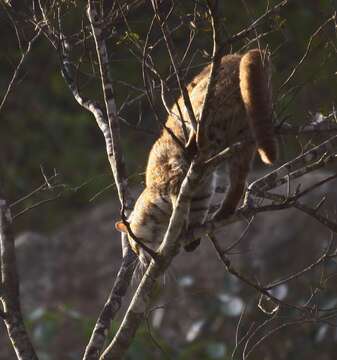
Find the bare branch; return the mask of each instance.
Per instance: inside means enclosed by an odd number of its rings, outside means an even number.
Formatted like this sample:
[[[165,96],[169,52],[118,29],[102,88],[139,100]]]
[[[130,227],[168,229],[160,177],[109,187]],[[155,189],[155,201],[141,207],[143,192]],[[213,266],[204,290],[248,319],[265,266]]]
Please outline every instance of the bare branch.
[[[255,31],[256,27],[268,19],[270,15],[276,13],[281,9],[286,6],[290,3],[294,1],[295,0],[284,0],[277,4],[273,7],[268,10],[262,15],[257,19],[253,21],[250,25],[246,27],[236,34],[225,40],[219,49],[216,55],[217,56],[222,57],[225,52],[227,51],[227,47],[236,42],[244,38],[250,33],[254,31]]]
[[[103,24],[100,20],[96,9],[93,3],[89,1],[88,14],[96,46],[97,54],[99,61],[103,92],[105,101],[105,110],[96,102],[81,96],[72,71],[72,66],[69,55],[70,50],[70,46],[67,41],[61,30],[61,23],[60,14],[58,14],[59,24],[59,40],[55,35],[55,30],[49,27],[46,36],[55,48],[60,50],[62,75],[77,102],[84,108],[93,114],[98,125],[104,136],[108,158],[114,177],[123,211],[128,212],[132,206],[132,200],[127,188],[127,183],[122,153],[120,143],[119,123],[117,115],[108,63],[106,44],[102,34],[102,28]],[[122,234],[122,240],[123,260],[113,287],[106,303],[98,319],[89,342],[86,348],[84,356],[84,360],[97,359],[103,348],[104,344],[112,319],[120,308],[122,300],[130,283],[135,266],[134,262],[130,263],[130,259],[134,256],[130,248],[125,234]],[[49,25],[47,19],[43,20]]]
[[[50,198],[39,201],[36,203],[30,206],[29,206],[18,212],[13,215],[13,220],[25,214],[29,211],[34,209],[40,206],[51,202],[61,198],[62,197],[62,193],[60,193],[55,196]]]
[[[271,294],[270,291],[257,283],[249,279],[249,278],[242,274],[236,269],[232,265],[230,260],[223,250],[221,249],[220,245],[214,235],[208,235],[217,253],[219,258],[225,266],[227,271],[239,279],[243,282],[256,290],[261,294],[272,300],[277,306],[281,305],[296,309],[302,312],[306,311],[305,307],[294,304],[291,304],[279,299]]]
[[[214,96],[216,86],[216,74],[220,71],[218,71],[221,64],[221,57],[215,55],[218,53],[221,43],[221,31],[219,23],[219,16],[217,6],[218,2],[215,0],[213,1],[209,0],[207,1],[211,20],[212,29],[213,37],[213,50],[211,66],[210,71],[207,88],[205,95],[201,113],[198,126],[197,139],[197,144],[202,150],[204,141],[202,135],[206,133],[205,129],[208,125],[207,119],[209,115],[211,108],[209,104],[210,99]]]
[[[257,213],[292,208],[296,208],[312,216],[333,231],[337,233],[337,224],[317,213],[322,201],[314,208],[301,204],[298,199],[329,180],[328,178],[302,191],[292,195],[290,186],[287,196],[271,194],[267,191],[337,160],[337,135],[251,184],[248,193],[270,200],[266,206],[252,206],[248,201],[229,218],[214,220],[194,229],[192,233],[184,234],[186,214],[191,196],[199,181],[206,173],[214,171],[215,167],[249,144],[252,140],[248,135],[240,143],[236,143],[209,159],[197,158],[192,163],[182,185],[163,241],[151,262],[134,296],[116,336],[101,356],[101,359],[121,359],[125,354],[141,321],[144,319],[156,280],[164,273],[179,250],[183,241],[187,243],[230,223],[249,219]],[[88,16],[91,30],[91,34],[87,37],[85,33],[86,27],[78,34],[65,38],[60,25],[57,31],[46,17],[51,14],[42,8],[41,1],[37,2],[41,9],[42,21],[34,20],[39,31],[44,33],[60,53],[63,76],[78,103],[93,114],[104,136],[108,158],[113,173],[122,207],[122,218],[126,220],[133,201],[128,192],[126,175],[120,143],[119,117],[116,107],[112,77],[110,72],[106,40],[109,27],[119,17],[132,32],[127,17],[129,3],[115,1],[108,13],[103,16],[103,2],[88,0]],[[220,36],[218,14],[212,0],[207,1],[212,22],[213,38],[212,64],[206,93],[198,122],[195,116],[184,81],[184,71],[182,67],[191,48],[194,32],[191,32],[187,47],[180,60],[175,48],[168,23],[168,16],[162,13],[160,6],[163,2],[152,0],[155,17],[159,24],[183,98],[190,122],[195,131],[202,135],[209,108],[208,104],[214,90],[216,73],[223,54],[230,44],[245,37],[273,14],[292,1],[282,1],[267,11],[250,25],[235,35],[222,42]],[[126,293],[136,264],[135,257],[123,236],[123,257],[121,266],[109,296],[98,319],[87,347],[83,359],[88,360],[98,359],[103,351],[108,331]],[[94,39],[99,67],[99,74],[104,97],[104,106],[90,99],[84,98],[80,92],[69,54],[71,49],[68,40],[74,44],[85,44],[88,38]],[[275,304],[291,307],[313,318],[316,314],[310,304],[314,295],[303,305],[289,304],[281,301],[271,294],[270,290],[274,287],[298,277],[322,264],[336,254],[328,250],[313,263],[301,271],[268,286],[264,286],[246,277],[235,269],[226,255],[214,238],[213,243],[228,271],[266,297],[271,298]],[[142,59],[135,55],[142,62],[146,93],[141,89],[142,95],[148,95],[152,107],[151,96],[159,87],[157,82],[152,87],[147,80],[145,69],[150,71],[161,83],[163,102],[169,114],[175,116],[165,102],[166,84],[154,67],[148,42],[153,23],[152,21],[144,48],[138,40],[131,39],[139,52],[144,50]],[[282,123],[277,129],[277,134],[300,134],[332,132],[337,130],[336,125],[326,128],[310,124],[303,127],[295,127]],[[244,339],[248,339],[243,355],[248,357],[253,348],[248,346],[256,333],[266,325],[267,321],[260,327],[251,328]],[[6,298],[6,285],[0,287],[0,297]],[[131,102],[138,101],[139,97],[130,101],[128,96],[119,111]],[[53,2],[59,12],[59,24],[61,4]],[[184,141],[177,140],[178,144],[185,149]],[[7,317],[8,313],[6,309],[0,316]],[[267,33],[255,36],[255,41]],[[42,188],[48,187],[48,178]],[[183,118],[178,106],[179,114],[178,118]],[[154,46],[163,40],[159,39]],[[187,138],[185,129],[185,143]]]
[[[323,163],[335,159],[334,155],[337,151],[337,135],[336,135],[310,150],[290,161],[263,177],[255,181],[249,185],[246,195],[246,200],[253,194],[260,196],[265,192],[288,181],[289,177],[293,178],[301,176],[315,169]],[[317,162],[317,166],[311,165],[315,161]]]
[[[275,126],[275,133],[281,135],[303,135],[328,134],[332,134],[337,131],[336,119],[335,118],[336,115],[334,110],[326,116],[319,115],[319,122],[315,117],[311,119],[310,123],[299,126],[292,125],[287,122],[283,121],[280,125]]]
[[[146,271],[129,307],[121,325],[117,333],[112,341],[100,358],[101,360],[112,359],[121,359],[131,343],[136,331],[144,317],[145,311],[147,310],[152,293],[153,288],[159,276],[167,269],[173,258],[178,253],[180,246],[180,235],[185,222],[185,215],[188,209],[191,195],[202,174],[203,166],[193,161],[191,166],[181,186],[176,205],[174,208],[165,237],[158,250],[158,255],[156,261],[152,260]]]
[[[289,282],[302,276],[306,273],[312,270],[321,264],[332,258],[337,257],[337,254],[334,252],[332,252],[332,243],[330,243],[330,244],[320,257],[309,265],[303,269],[284,278],[274,282],[265,286],[264,287],[265,290],[270,290],[281,285]]]
[[[28,199],[36,194],[49,188],[45,181],[44,183],[26,195],[17,200],[16,200],[9,205],[11,209],[13,207],[14,207],[18,205],[22,202]],[[47,178],[48,182],[55,179],[58,175],[57,173]]]
[[[169,133],[172,138],[177,144],[179,146],[185,151],[185,146],[169,127],[166,126],[165,122],[163,122],[157,112],[152,99],[152,92],[149,87],[148,80],[148,75],[147,70],[149,69],[154,74],[162,81],[160,75],[153,66],[149,65],[147,60],[148,54],[148,48],[149,38],[154,24],[155,16],[150,25],[146,38],[143,51],[142,58],[142,75],[148,101],[152,109],[156,119],[161,126]],[[181,118],[180,122],[184,123],[184,120]],[[164,103],[165,106],[165,100]]]
[[[331,17],[326,20],[323,24],[319,26],[315,32],[311,35],[305,52],[301,59],[300,60],[293,69],[289,76],[287,78],[283,83],[280,88],[281,89],[288,84],[295,74],[300,66],[301,66],[307,57],[309,53],[311,46],[312,42],[317,35],[331,22],[335,21],[336,17],[336,14],[333,14]]]
[[[333,222],[321,215],[317,213],[317,209],[310,208],[310,207],[303,204],[297,202],[294,206],[295,207],[305,213],[311,216],[321,223],[326,227],[332,231],[333,233],[337,234],[337,223]]]
[[[33,45],[40,36],[41,32],[40,28],[37,32],[29,42],[25,51],[22,53],[21,58],[13,74],[9,84],[0,104],[0,112],[1,112],[8,97],[14,86],[15,82],[22,67],[27,57],[31,50]]]
[[[104,346],[108,332],[111,326],[111,323],[121,306],[122,300],[125,295],[132,277],[137,261],[135,253],[129,248],[127,254],[123,256],[122,263],[109,296],[99,316],[84,354],[83,360],[91,360],[98,359]]]
[[[158,1],[156,0],[151,0],[152,6],[157,20],[159,24],[165,40],[165,44],[166,44],[172,65],[174,69],[179,86],[184,102],[189,118],[190,123],[196,133],[197,129],[197,122],[191,102],[189,96],[187,89],[183,81],[183,76],[181,70],[180,63],[178,59],[177,55],[170,33],[167,29],[167,25],[166,23],[167,19],[165,19],[159,8]]]
[[[129,346],[141,321],[144,319],[144,315],[151,298],[153,287],[158,277],[164,272],[171,262],[173,258],[178,252],[181,245],[181,241],[180,237],[185,223],[185,216],[189,207],[190,199],[193,191],[204,173],[205,168],[205,164],[198,160],[194,160],[181,186],[176,204],[174,207],[166,233],[157,253],[156,259],[151,261],[133,298],[128,310],[118,331],[114,338],[101,357],[101,360],[110,359],[118,359],[122,358]],[[179,74],[177,71],[172,45],[165,31],[166,23],[159,13],[158,3],[154,1],[152,3],[157,19],[161,26],[170,55],[179,81]],[[214,54],[218,46],[217,42],[218,38],[214,30],[218,30],[216,20],[213,18],[214,42]],[[210,78],[208,91],[213,91],[214,81],[214,70]],[[207,108],[209,105],[208,96],[206,96],[206,100],[203,105],[202,114],[207,114]],[[213,9],[209,11],[214,15]]]
[[[95,3],[96,2],[88,0],[88,16],[92,29],[95,42],[100,71],[103,92],[107,117],[109,133],[104,135],[108,137],[110,141],[107,150],[109,160],[115,180],[120,200],[123,208],[130,209],[129,196],[127,196],[127,182],[125,174],[125,168],[120,143],[120,130],[114,94],[109,66],[109,61],[107,49],[105,41],[103,37],[103,32],[101,27],[101,23]]]
[[[317,323],[321,321],[324,322],[329,318],[328,316],[319,318],[317,319],[315,316],[311,317],[301,316],[296,319],[291,321],[285,322],[282,323],[269,331],[259,339],[250,347],[249,351],[247,351],[248,347],[248,344],[247,344],[245,353],[243,359],[248,359],[248,358],[256,348],[262,344],[266,339],[278,332],[284,328],[295,325],[302,325],[306,323]]]
[[[297,202],[298,198],[304,194],[299,193],[294,196],[289,198],[281,195],[268,193],[268,191],[284,183],[290,179],[302,176],[330,162],[334,161],[337,157],[329,153],[337,152],[337,149],[333,149],[333,145],[337,140],[337,136],[330,139],[293,160],[285,164],[263,177],[253,182],[248,188],[247,192],[252,190],[252,194],[279,202],[279,203],[258,207],[251,207],[252,202],[246,192],[246,200],[243,207],[239,209],[231,216],[225,219],[218,219],[208,222],[201,226],[195,227],[185,234],[183,240],[186,245],[195,240],[200,238],[206,234],[214,232],[222,227],[235,222],[245,220],[258,213],[268,211],[273,211],[282,209],[286,209],[290,207],[297,207],[301,210],[313,214],[313,210],[302,207],[305,206]],[[234,148],[240,149],[243,143],[237,143],[220,153],[225,158],[230,155]],[[321,216],[315,218],[327,226],[334,232],[335,224]],[[296,165],[304,165],[304,168],[296,169]],[[210,159],[209,163],[212,167],[214,162]],[[318,159],[314,164],[308,164],[312,161]],[[215,157],[216,161],[220,157]],[[329,154],[325,154],[328,150]]]
[[[1,266],[2,288],[2,295],[1,299],[4,307],[5,324],[6,324],[8,334],[11,341],[17,357],[20,360],[38,360],[37,356],[27,333],[23,320],[21,312],[18,276],[16,266],[16,260],[14,240],[11,226],[12,222],[10,210],[5,201],[6,200],[0,199],[0,231],[1,253]]]

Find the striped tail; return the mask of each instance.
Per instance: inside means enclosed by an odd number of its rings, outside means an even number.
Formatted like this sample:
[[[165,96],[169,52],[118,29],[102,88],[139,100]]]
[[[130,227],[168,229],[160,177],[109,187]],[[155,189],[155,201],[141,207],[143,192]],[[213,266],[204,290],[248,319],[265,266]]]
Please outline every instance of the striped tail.
[[[257,145],[258,151],[262,161],[268,164],[273,163],[277,157],[277,147],[274,135],[272,120],[272,93],[270,77],[270,65],[268,53],[255,49],[248,52],[241,58],[239,75],[240,79],[240,88],[241,94],[248,117],[249,124]]]

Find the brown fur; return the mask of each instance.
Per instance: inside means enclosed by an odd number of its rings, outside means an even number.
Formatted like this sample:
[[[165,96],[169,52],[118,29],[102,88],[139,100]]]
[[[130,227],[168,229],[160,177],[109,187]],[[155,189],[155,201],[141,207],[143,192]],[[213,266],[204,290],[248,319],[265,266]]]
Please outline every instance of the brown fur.
[[[257,48],[243,56],[240,63],[240,86],[241,94],[248,117],[251,130],[256,140],[259,154],[265,163],[270,164],[276,160],[277,152],[275,141],[273,135],[273,128],[271,120],[272,112],[272,94],[270,74],[270,65],[268,57],[265,53],[261,53]]]
[[[267,163],[273,163],[277,154],[271,118],[272,107],[269,59],[267,53],[254,49],[243,55],[229,55],[222,58],[221,65],[216,76],[216,85],[210,98],[209,111],[203,123],[199,125],[201,130],[197,140],[199,149],[206,158],[215,154],[251,133],[257,145],[249,145],[218,168],[216,172],[201,183],[195,193],[195,198],[191,200],[191,207],[189,217],[189,226],[194,226],[213,216],[226,216],[235,210],[243,194],[248,173],[257,148],[262,160]],[[174,140],[169,132],[164,129],[150,151],[146,172],[146,187],[137,201],[130,220],[132,232],[143,241],[155,247],[161,242],[164,234],[183,179],[189,166],[189,161],[183,148]],[[189,95],[197,120],[199,119],[208,82],[209,66],[206,66],[191,82],[188,86]],[[168,116],[166,125],[182,143],[186,142],[181,122],[177,118],[179,114],[176,104],[171,110],[176,116]],[[181,97],[178,101],[190,138],[193,130],[187,120],[188,116]]]

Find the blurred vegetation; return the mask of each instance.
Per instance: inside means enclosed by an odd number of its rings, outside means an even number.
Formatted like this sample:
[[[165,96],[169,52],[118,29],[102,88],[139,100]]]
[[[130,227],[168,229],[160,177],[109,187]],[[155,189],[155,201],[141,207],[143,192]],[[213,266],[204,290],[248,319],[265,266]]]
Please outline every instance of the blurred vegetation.
[[[298,312],[293,308],[281,307],[277,317],[257,310],[258,304],[262,303],[265,311],[274,309],[277,305],[271,301],[260,302],[260,295],[231,275],[225,274],[223,285],[210,292],[201,290],[199,283],[193,283],[193,276],[189,275],[178,279],[178,292],[182,291],[193,300],[194,305],[198,305],[197,317],[181,335],[184,327],[174,328],[174,324],[184,322],[186,316],[182,312],[182,306],[175,307],[181,300],[181,293],[169,302],[152,308],[146,316],[146,320],[139,329],[127,353],[126,360],[193,360],[216,360],[243,359],[243,352],[247,353],[253,348],[255,349],[249,357],[253,360],[270,360],[277,359],[296,360],[301,359],[310,360],[333,359],[329,356],[336,353],[337,347],[335,340],[337,336],[337,328],[327,321],[308,323],[298,316]],[[26,323],[41,360],[57,360],[61,353],[64,360],[74,360],[79,359],[95,325],[95,320],[89,318],[68,303],[56,308],[39,307],[27,315]],[[308,298],[308,283],[314,284],[320,280],[320,271],[316,270],[313,274],[307,274],[291,283],[281,285],[272,290],[272,294],[278,298],[290,303],[305,303]],[[324,293],[317,295],[318,306],[331,309],[337,306],[336,289],[331,282]],[[72,334],[71,344],[64,338],[62,351],[57,345],[62,337],[63,329]],[[108,337],[110,341],[118,329],[119,321],[114,320]],[[331,261],[328,267],[330,271],[336,271],[337,264]],[[162,311],[161,320],[155,319],[157,311]],[[172,332],[178,333],[171,342],[166,339],[172,337]],[[295,320],[291,327],[283,325],[291,322],[290,319]],[[273,333],[278,326],[282,326],[279,330]]]
[[[61,198],[20,218],[19,225],[20,229],[33,227],[42,230],[51,230],[68,219],[78,210],[90,204],[89,199],[113,182],[106,157],[103,138],[92,116],[77,105],[60,74],[58,57],[45,38],[39,37],[19,76],[19,80],[1,112],[0,151],[0,173],[2,190],[11,201],[22,197],[45,181],[41,173],[41,165],[47,176],[53,174],[55,169],[61,175],[58,181],[69,186]],[[258,29],[259,34],[272,29],[270,34],[261,40],[260,45],[269,47],[273,54],[273,82],[275,91],[276,109],[281,118],[287,117],[291,123],[300,123],[309,119],[312,113],[320,112],[325,114],[331,111],[337,91],[336,74],[336,43],[331,40],[334,29],[332,22],[313,38],[307,58],[286,87],[279,90],[280,86],[306,51],[310,37],[317,29],[336,10],[336,0],[297,0],[271,17],[268,23]],[[134,42],[143,45],[152,15],[151,9],[146,4],[128,17],[129,29],[121,20],[112,28],[109,41],[111,64],[119,107],[126,98],[141,95],[143,87],[141,65],[134,55],[135,51]],[[141,182],[146,160],[146,155],[159,130],[144,95],[140,100],[122,110],[121,114],[132,126],[122,123],[122,136],[128,172],[137,184]],[[2,50],[0,54],[0,92],[3,96],[21,55],[15,29],[4,8],[0,8],[0,29],[2,41]],[[257,0],[248,2],[232,1],[224,3],[224,14],[223,25],[227,36],[234,34],[263,13],[267,5],[266,0]],[[210,29],[201,20],[190,52],[194,57],[188,59],[192,66],[187,79],[198,71],[196,65],[207,62],[206,54],[211,50]],[[70,2],[65,5],[63,18],[65,31],[68,35],[78,32],[86,21],[84,4],[78,2]],[[80,76],[80,85],[85,94],[97,99],[102,99],[100,85],[96,76]],[[169,59],[165,49],[161,43],[152,53],[154,62],[163,75],[169,71]],[[177,3],[177,10],[170,18],[172,28],[193,12],[193,1]],[[186,22],[173,36],[178,51],[181,55],[186,45],[190,28]],[[289,156],[299,151],[298,145],[285,139],[284,155]],[[28,24],[20,34],[22,48],[26,47],[31,34]],[[238,51],[248,42],[249,38],[232,45],[231,51]],[[83,59],[80,69],[83,74],[90,70],[91,64]],[[23,10],[29,6],[28,2],[13,2],[13,6]],[[97,199],[109,198],[114,186],[110,186],[110,192],[103,192]],[[24,207],[33,205],[37,200],[33,198],[24,202]],[[77,61],[84,49],[75,49],[74,56]],[[160,35],[156,27],[154,39]],[[131,88],[127,83],[142,90],[140,91]],[[269,1],[269,6],[273,6],[277,1]],[[112,4],[106,1],[106,9]],[[200,18],[206,17],[201,11]],[[254,41],[250,47],[258,45]],[[165,116],[161,108],[160,113]]]
[[[12,202],[26,195],[43,183],[45,175],[59,174],[55,181],[61,186],[54,189],[46,189],[37,197],[31,197],[13,208],[15,214],[43,199],[56,196],[57,200],[48,203],[19,217],[15,227],[19,230],[52,231],[91,204],[111,197],[114,190],[111,172],[106,156],[104,141],[93,117],[76,103],[60,74],[58,56],[45,38],[39,37],[19,75],[19,80],[0,113],[0,191]],[[336,79],[336,38],[333,21],[312,39],[307,57],[286,87],[280,87],[306,52],[310,38],[337,8],[337,0],[297,0],[271,17],[268,22],[258,29],[259,33],[272,31],[261,40],[261,46],[268,46],[273,55],[273,79],[276,114],[279,120],[285,118],[293,124],[302,124],[316,113],[329,114],[336,103],[337,84]],[[139,100],[121,110],[122,142],[131,183],[138,184],[142,183],[147,154],[160,129],[143,93],[141,65],[135,56],[135,43],[143,47],[153,12],[146,4],[128,17],[129,29],[121,20],[110,29],[109,48],[118,106],[122,106],[125,100],[140,96]],[[210,360],[231,358],[232,349],[223,340],[222,334],[235,330],[239,315],[230,313],[236,306],[256,308],[252,293],[243,293],[236,289],[233,279],[229,279],[215,297],[197,297],[204,310],[204,316],[191,332],[206,328],[208,336],[196,337],[177,346],[166,343],[155,329],[150,332],[146,324],[139,331],[128,353],[128,360],[145,360],[172,358],[177,360],[198,359]],[[56,336],[62,336],[62,328],[70,323],[85,341],[89,338],[94,322],[65,304],[61,309],[38,308],[27,316],[27,322],[42,359],[51,360],[48,350]],[[2,99],[21,55],[15,29],[4,8],[0,6],[0,28],[2,49],[0,53],[0,93]],[[223,27],[227,37],[235,34],[265,12],[266,7],[275,5],[277,1],[256,0],[246,1],[224,1]],[[201,11],[190,53],[185,65],[191,64],[187,79],[191,78],[209,58],[211,50],[211,31],[206,16]],[[79,79],[81,89],[86,95],[98,100],[103,100],[96,65],[87,60],[88,56],[95,57],[92,45],[89,41],[89,50],[78,47],[73,54],[74,61],[82,60]],[[180,1],[170,19],[170,27],[175,28],[183,18],[185,22],[172,36],[180,56],[184,52],[190,29],[189,16],[193,11],[193,1]],[[82,21],[87,25],[84,2],[64,2],[63,22],[66,34],[74,34],[82,28]],[[314,328],[302,329],[308,340],[308,353],[314,351],[315,344],[320,343],[328,350],[334,345],[326,339],[337,336],[321,324]],[[169,57],[162,43],[151,53],[155,64],[164,77],[170,73]],[[286,159],[302,150],[300,144],[307,140],[284,139],[282,154]],[[230,51],[241,51],[245,45],[256,47],[256,42],[249,44],[252,35],[234,44]],[[297,346],[303,337],[294,336],[288,359],[298,359]],[[31,37],[31,29],[27,24],[20,33],[23,49]],[[11,1],[14,7],[24,11],[29,5],[29,1]],[[156,107],[164,120],[165,115],[158,96]],[[160,37],[159,29],[155,27],[152,41]],[[279,344],[288,344],[289,340],[284,337]],[[75,352],[69,358],[77,359],[80,355]],[[117,321],[113,326],[111,336],[117,328]],[[92,67],[96,70],[95,75],[89,75]],[[106,1],[106,9],[111,5],[111,1]],[[309,358],[309,354],[303,354],[302,358]],[[333,301],[332,296],[323,301]]]
[[[208,339],[193,341],[183,347],[175,347],[168,343],[160,336],[158,332],[152,329],[149,323],[144,325],[138,330],[135,338],[131,345],[127,355],[126,360],[153,360],[161,358],[166,359],[185,360],[197,357],[206,360],[210,360],[223,359],[227,349],[224,343]],[[72,330],[78,334],[87,342],[90,338],[92,330],[95,325],[95,320],[87,318],[83,315],[69,306],[63,306],[62,308],[56,309],[37,308],[29,314],[26,320],[26,324],[31,334],[34,343],[38,351],[39,358],[42,360],[52,360],[57,359],[50,353],[50,348],[55,340],[62,334],[62,328],[71,326]],[[78,349],[78,344],[70,351],[64,351],[63,354],[67,359],[78,359],[81,355],[83,349]],[[108,338],[110,342],[118,329],[119,322],[113,321]]]

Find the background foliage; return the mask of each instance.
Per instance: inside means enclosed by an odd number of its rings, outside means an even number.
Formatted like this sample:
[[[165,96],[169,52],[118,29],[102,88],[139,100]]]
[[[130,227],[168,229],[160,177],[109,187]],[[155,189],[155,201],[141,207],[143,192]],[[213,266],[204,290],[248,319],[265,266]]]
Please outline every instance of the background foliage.
[[[102,200],[110,199],[114,190],[110,169],[107,161],[102,137],[93,118],[75,103],[59,72],[59,60],[42,36],[37,42],[19,77],[19,81],[0,114],[0,185],[11,201],[20,198],[44,182],[43,173],[50,176],[56,171],[59,175],[58,180],[63,196],[39,209],[28,212],[15,223],[18,230],[53,231],[83,210]],[[259,29],[260,33],[272,31],[260,41],[262,46],[268,45],[273,55],[273,78],[276,121],[286,120],[293,124],[300,124],[312,118],[315,113],[328,114],[336,100],[337,87],[336,78],[336,42],[330,42],[331,36],[335,30],[332,23],[312,38],[308,49],[309,39],[324,21],[331,16],[337,5],[335,0],[298,0],[270,18],[267,24]],[[111,28],[109,36],[110,54],[118,105],[122,106],[126,99],[139,98],[131,105],[121,110],[123,146],[131,182],[141,185],[148,152],[160,130],[143,93],[141,66],[136,56],[135,44],[143,46],[152,15],[151,7],[145,5],[132,14],[128,19],[129,28],[121,20]],[[256,307],[256,303],[250,303],[251,293],[237,287],[231,278],[212,296],[198,296],[198,302],[205,315],[205,323],[196,325],[209,327],[209,337],[192,341],[177,353],[175,348],[160,338],[156,340],[170,357],[179,360],[198,358],[207,359],[226,359],[232,351],[222,340],[220,334],[235,326],[237,319],[227,303]],[[49,346],[67,321],[71,321],[84,338],[89,336],[93,321],[68,305],[60,309],[38,308],[28,315],[28,324],[41,354],[47,359]],[[177,10],[171,20],[171,28],[183,24],[172,36],[181,56],[191,27],[196,28],[196,36],[192,46],[193,58],[185,62],[189,70],[185,79],[190,79],[207,60],[211,49],[210,29],[203,13],[198,14],[198,24],[191,23],[193,1],[177,2]],[[2,44],[0,55],[0,94],[4,94],[13,72],[21,56],[15,29],[4,8],[0,8],[0,29]],[[235,34],[266,10],[267,2],[263,0],[245,1],[225,1],[223,25],[227,37]],[[129,360],[154,359],[164,355],[155,344],[145,324],[129,352]],[[98,99],[102,98],[98,76],[88,76],[92,63],[86,61],[86,49],[79,47],[75,55],[83,58],[79,80],[81,89],[89,96]],[[82,23],[86,24],[84,4],[76,1],[65,3],[66,11],[64,19],[66,34],[72,34],[82,28]],[[163,76],[169,73],[169,60],[164,46],[160,43],[153,53],[154,62]],[[309,343],[314,348],[316,343],[326,341],[325,331],[332,336],[324,327],[303,329]],[[282,158],[288,158],[302,151],[302,143],[296,139],[288,140],[282,148]],[[307,50],[307,57],[287,86],[280,87]],[[233,45],[231,52],[246,50],[246,46],[255,47],[256,43],[250,44],[248,38]],[[21,46],[25,48],[30,36],[28,28],[21,39]],[[28,2],[13,1],[13,6],[24,9],[28,6]],[[52,190],[39,195],[41,199],[57,194]],[[25,206],[33,205],[39,199],[35,197],[25,202]],[[165,117],[158,97],[157,110]],[[295,348],[291,350],[294,360],[298,358]],[[278,1],[270,1],[268,6],[273,6]],[[157,28],[153,37],[160,37]],[[106,1],[106,9],[112,4]],[[313,137],[312,142],[319,141]]]
[[[46,207],[45,212],[29,212],[20,222],[21,229],[36,225],[37,229],[49,230],[60,224],[80,208],[90,205],[90,198],[112,182],[106,159],[103,140],[93,118],[76,104],[60,75],[58,64],[59,59],[52,54],[49,43],[40,37],[20,75],[20,80],[1,113],[0,152],[0,173],[5,193],[13,200],[26,194],[42,182],[41,165],[48,176],[55,170],[61,175],[62,182],[69,185],[61,199]],[[262,46],[268,45],[273,53],[273,80],[277,112],[281,118],[288,117],[292,123],[301,123],[317,112],[327,113],[335,99],[337,88],[334,74],[336,70],[335,58],[336,48],[327,40],[333,29],[332,25],[313,38],[307,59],[286,88],[279,91],[280,86],[306,51],[310,37],[337,6],[334,0],[300,0],[294,2],[272,18],[264,27],[265,31],[273,29],[272,33],[261,41]],[[139,9],[128,19],[130,28],[119,22],[111,29],[110,54],[118,104],[122,104],[126,98],[143,94],[124,84],[128,83],[142,89],[141,65],[135,57],[133,43],[143,44],[152,14],[148,5]],[[121,115],[130,125],[124,123],[122,131],[124,148],[129,171],[135,182],[141,182],[148,151],[159,131],[144,96],[140,100],[123,110]],[[2,41],[2,50],[0,54],[0,91],[4,93],[20,56],[15,30],[4,9],[0,13],[0,29]],[[224,2],[224,28],[228,36],[238,31],[266,10],[266,0],[257,0],[252,2]],[[203,63],[211,45],[209,28],[201,23],[205,14],[201,13],[192,52],[194,56],[187,79],[198,71],[198,64]],[[183,20],[185,24],[174,34],[175,45],[182,51],[189,28],[188,20],[193,8],[193,2],[181,2],[171,27]],[[65,18],[66,33],[71,34],[79,30],[85,18],[84,6],[79,2],[69,2]],[[97,98],[102,97],[96,78],[82,76],[81,87],[87,94]],[[162,73],[167,73],[169,60],[164,48],[160,45],[154,53],[155,62]],[[283,150],[286,156],[299,151],[298,145],[286,145]],[[233,45],[232,51],[238,51],[249,39]],[[84,74],[90,64],[83,62],[80,68]],[[21,44],[24,49],[29,35],[28,30]],[[103,193],[98,199],[108,198],[110,193]],[[24,8],[27,4],[15,4]],[[270,1],[271,7],[277,1]]]

